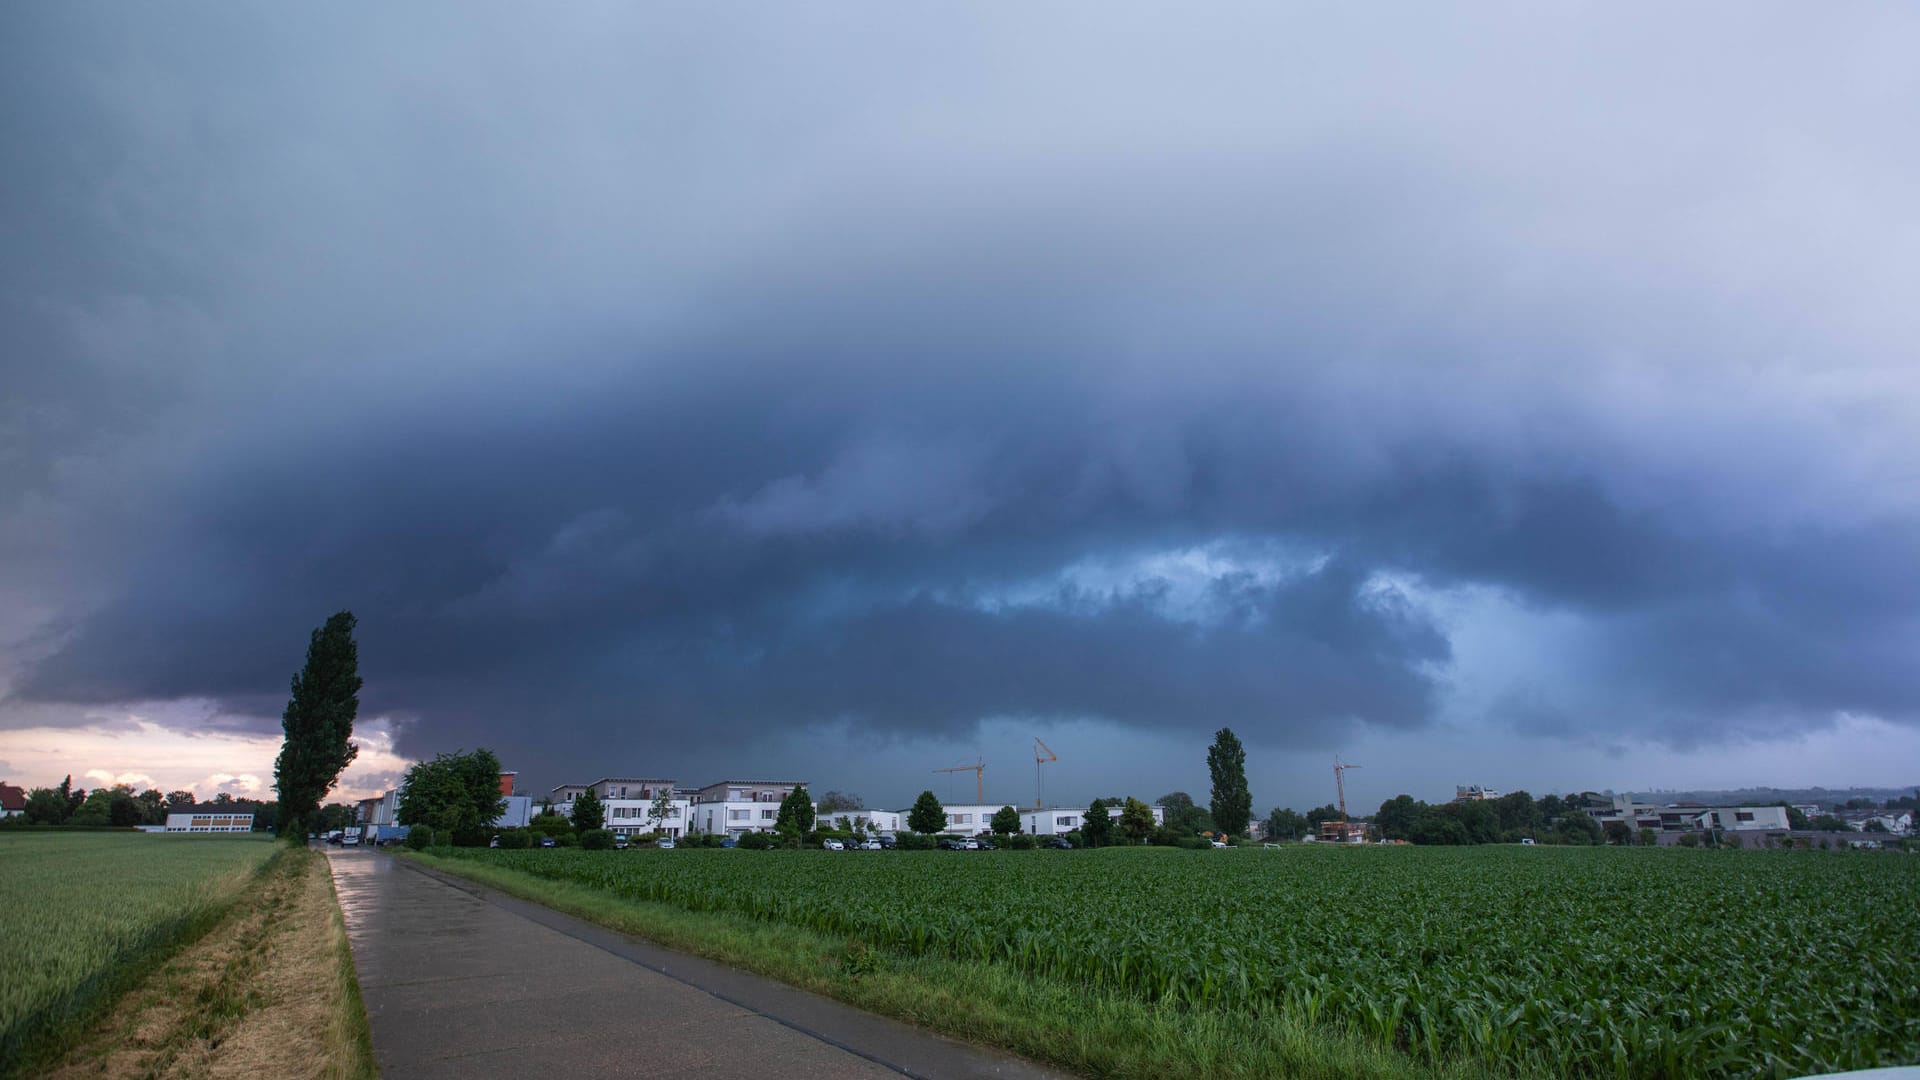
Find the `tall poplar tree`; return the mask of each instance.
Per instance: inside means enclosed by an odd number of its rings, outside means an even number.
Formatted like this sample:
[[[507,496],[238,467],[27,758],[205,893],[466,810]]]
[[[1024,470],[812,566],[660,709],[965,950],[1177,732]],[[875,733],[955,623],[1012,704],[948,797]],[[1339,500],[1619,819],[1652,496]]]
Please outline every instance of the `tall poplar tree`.
[[[1207,757],[1212,785],[1210,809],[1217,830],[1232,836],[1244,836],[1250,822],[1252,802],[1245,771],[1245,750],[1230,728],[1219,729]]]
[[[357,756],[357,748],[350,741],[362,681],[357,672],[357,648],[352,635],[357,621],[350,612],[340,611],[312,633],[304,669],[292,678],[290,699],[282,718],[285,738],[274,769],[280,804],[279,819],[283,835],[302,836],[309,832],[309,822],[317,816],[320,802],[332,788],[342,770]]]

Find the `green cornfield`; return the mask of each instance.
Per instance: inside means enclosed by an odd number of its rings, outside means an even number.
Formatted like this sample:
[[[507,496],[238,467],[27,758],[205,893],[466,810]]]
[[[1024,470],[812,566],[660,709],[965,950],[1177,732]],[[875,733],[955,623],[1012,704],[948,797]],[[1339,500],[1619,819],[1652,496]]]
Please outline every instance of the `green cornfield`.
[[[30,1044],[81,1017],[126,983],[129,974],[220,914],[276,848],[269,838],[246,836],[182,836],[88,832],[0,832],[0,1074],[7,1074]]]
[[[458,851],[456,856],[694,911],[728,912],[858,940],[871,948],[1005,966],[1030,975],[1192,1010],[1239,1010],[1257,1017],[1288,1016],[1355,1031],[1429,1061],[1476,1061],[1493,1074],[1631,1077],[1777,1077],[1920,1062],[1920,861],[1904,854],[1522,847],[1342,849],[1297,844],[1281,850],[1112,849],[1084,852]]]

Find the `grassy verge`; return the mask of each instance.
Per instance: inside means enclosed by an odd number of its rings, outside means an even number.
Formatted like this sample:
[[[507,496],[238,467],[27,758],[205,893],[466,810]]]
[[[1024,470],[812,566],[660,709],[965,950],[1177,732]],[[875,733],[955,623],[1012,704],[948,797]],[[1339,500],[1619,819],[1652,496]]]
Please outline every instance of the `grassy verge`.
[[[1163,1006],[1017,973],[992,965],[901,955],[853,941],[725,913],[697,913],[659,903],[628,900],[572,883],[551,881],[471,861],[407,853],[426,865],[665,946],[733,965],[873,1011],[1090,1076],[1140,1079],[1182,1075],[1319,1078],[1457,1078],[1483,1075],[1473,1064],[1427,1065],[1347,1030],[1279,1017]]]
[[[31,833],[0,837],[0,925],[0,1076],[37,1075],[38,1067],[69,1049],[93,1020],[168,958],[214,929],[278,858],[270,840],[245,837],[162,837],[122,833]]]
[[[73,1041],[61,1058],[34,1074],[64,1080],[90,1076],[199,1077],[266,1076],[323,1080],[364,1080],[377,1076],[366,1021],[325,857],[303,848],[284,849],[215,928],[157,968]]]

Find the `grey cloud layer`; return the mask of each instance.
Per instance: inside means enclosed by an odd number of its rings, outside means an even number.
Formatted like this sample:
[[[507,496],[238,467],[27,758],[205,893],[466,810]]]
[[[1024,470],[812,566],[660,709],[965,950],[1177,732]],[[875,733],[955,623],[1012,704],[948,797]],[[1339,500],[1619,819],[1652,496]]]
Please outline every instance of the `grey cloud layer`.
[[[1849,710],[1914,720],[1917,579],[1915,312],[1887,282],[1913,279],[1913,227],[1899,210],[1920,156],[1882,132],[1912,130],[1920,87],[1897,47],[1911,19],[1769,12],[1733,28],[1703,12],[1653,30],[1599,9],[1436,20],[1215,11],[1204,24],[1106,6],[1057,23],[881,12],[852,27],[786,14],[582,12],[525,26],[518,15],[392,23],[103,19],[48,9],[8,12],[1,116],[16,184],[3,203],[4,404],[0,404],[0,584],[16,613],[0,625],[15,702],[105,702],[207,696],[271,717],[304,630],[341,605],[362,616],[370,706],[413,717],[402,751],[501,741],[540,765],[580,767],[577,743],[528,739],[639,727],[669,744],[711,719],[782,732],[842,717],[883,735],[956,734],[986,715],[1091,716],[1137,726],[1236,724],[1271,742],[1311,742],[1330,720],[1417,729],[1446,707],[1453,654],[1444,620],[1389,583],[1490,588],[1579,621],[1578,683],[1494,723],[1591,716],[1675,738],[1763,714],[1781,731]],[[1076,562],[1216,546],[1279,544],[1301,555],[1277,578],[1227,573],[1204,625],[1173,616],[1147,579],[1092,593],[1060,577]]]

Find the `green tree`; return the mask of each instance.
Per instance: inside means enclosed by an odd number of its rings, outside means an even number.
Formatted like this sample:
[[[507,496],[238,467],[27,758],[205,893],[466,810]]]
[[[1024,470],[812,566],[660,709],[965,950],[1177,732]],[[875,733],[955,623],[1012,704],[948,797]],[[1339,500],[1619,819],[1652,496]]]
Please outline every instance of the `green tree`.
[[[990,826],[992,832],[998,835],[1005,836],[1020,832],[1021,820],[1019,811],[1009,805],[1001,808],[992,815]]]
[[[1330,803],[1323,806],[1314,808],[1308,811],[1305,816],[1311,827],[1316,833],[1323,822],[1341,820],[1341,815],[1337,807]]]
[[[1297,840],[1308,832],[1309,824],[1304,816],[1289,808],[1275,808],[1270,811],[1266,824],[1266,835],[1269,840]]]
[[[573,801],[570,808],[570,818],[576,832],[583,834],[604,828],[605,822],[605,808],[593,790],[589,788],[578,795]]]
[[[69,813],[67,800],[57,789],[44,787],[31,790],[26,798],[25,817],[31,824],[58,825],[65,821]]]
[[[1493,801],[1492,805],[1497,815],[1499,829],[1503,832],[1513,831],[1525,833],[1536,829],[1540,823],[1539,806],[1528,792],[1522,790],[1509,793]]]
[[[428,826],[435,834],[466,838],[458,842],[466,843],[488,828],[504,809],[505,801],[499,794],[499,760],[491,751],[482,747],[470,753],[443,754],[411,766],[403,781],[396,815],[399,825]]]
[[[1606,844],[1618,846],[1627,846],[1631,844],[1632,838],[1631,828],[1624,821],[1607,821],[1602,828]]]
[[[140,793],[137,799],[140,809],[141,818],[140,825],[159,825],[164,824],[167,812],[164,796],[155,788]]]
[[[1640,846],[1657,846],[1657,835],[1654,829],[1650,827],[1641,827],[1638,833]]]
[[[1151,809],[1146,803],[1128,796],[1123,805],[1119,823],[1121,832],[1136,843],[1143,842],[1155,827]]]
[[[290,699],[282,718],[285,738],[274,769],[280,804],[279,823],[285,835],[302,836],[309,832],[308,823],[342,771],[357,756],[357,747],[350,742],[362,681],[357,672],[357,648],[352,635],[357,621],[350,612],[340,611],[312,633],[304,669],[292,678]]]
[[[804,786],[796,786],[782,801],[776,816],[775,831],[790,841],[797,841],[815,828],[816,812],[810,796]]]
[[[550,808],[530,818],[528,827],[530,832],[535,834],[558,837],[565,835],[572,835],[574,831],[571,822],[563,816],[554,812]]]
[[[170,811],[176,812],[188,809],[196,803],[196,797],[192,791],[183,789],[170,792],[166,797],[166,802]]]
[[[907,822],[908,828],[913,832],[923,834],[933,834],[943,831],[947,826],[947,817],[943,806],[931,790],[926,790],[919,795],[909,812]]]
[[[650,807],[649,818],[655,831],[662,830],[673,809],[672,789],[663,786],[658,792]]]
[[[1176,791],[1163,796],[1155,802],[1163,809],[1165,827],[1171,831],[1188,836],[1215,831],[1217,825],[1208,810],[1195,804],[1191,796],[1184,792]]]
[[[1554,831],[1557,837],[1564,843],[1576,845],[1597,845],[1602,842],[1603,832],[1600,824],[1582,811],[1574,810],[1564,814]]]
[[[1804,812],[1789,804],[1783,802],[1778,804],[1786,810],[1790,830],[1797,831],[1804,831],[1809,829],[1810,825],[1809,818]]]
[[[1219,830],[1233,836],[1240,836],[1245,833],[1251,820],[1252,801],[1246,777],[1244,747],[1230,729],[1222,727],[1217,733],[1207,757],[1212,786],[1210,809],[1213,820]]]
[[[1410,795],[1400,794],[1382,804],[1374,819],[1383,839],[1391,840],[1410,839],[1421,821],[1430,809],[1424,802],[1413,799]]]
[[[821,815],[842,811],[860,810],[865,809],[864,801],[858,793],[846,793],[830,790],[818,800],[818,811]]]
[[[1081,832],[1087,847],[1098,847],[1107,845],[1111,841],[1112,827],[1112,819],[1104,800],[1096,798],[1089,806],[1083,820]]]
[[[1842,818],[1829,814],[1823,814],[1813,818],[1810,823],[1810,829],[1817,831],[1828,831],[1841,832],[1848,831],[1848,825]]]

